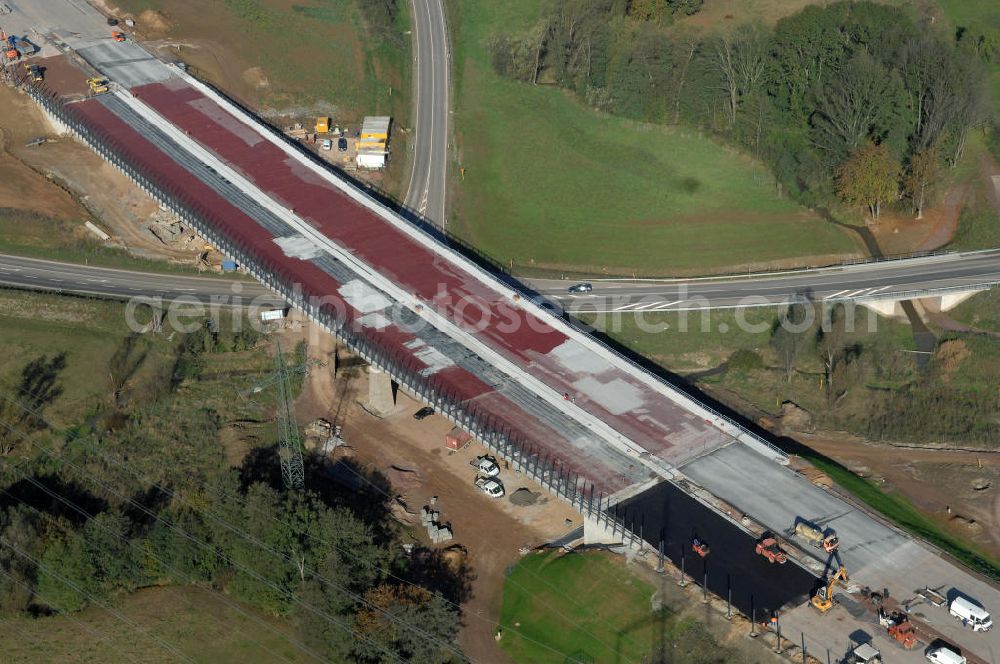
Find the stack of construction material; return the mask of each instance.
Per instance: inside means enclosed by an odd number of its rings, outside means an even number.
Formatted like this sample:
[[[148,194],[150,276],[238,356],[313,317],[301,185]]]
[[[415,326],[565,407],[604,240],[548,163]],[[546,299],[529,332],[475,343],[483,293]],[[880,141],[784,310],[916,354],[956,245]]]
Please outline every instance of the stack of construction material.
[[[424,506],[421,510],[421,522],[427,530],[430,538],[433,543],[440,543],[448,541],[453,538],[453,533],[449,524],[442,524],[439,522],[440,512],[433,510],[428,506]]]

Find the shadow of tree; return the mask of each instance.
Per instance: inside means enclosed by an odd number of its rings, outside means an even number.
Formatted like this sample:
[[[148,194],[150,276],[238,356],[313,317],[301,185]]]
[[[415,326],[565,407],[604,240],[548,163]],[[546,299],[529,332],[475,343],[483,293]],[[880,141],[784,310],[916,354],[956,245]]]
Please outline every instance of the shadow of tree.
[[[27,363],[22,370],[18,384],[11,390],[6,390],[0,403],[0,454],[5,456],[11,453],[25,434],[43,429],[46,425],[42,415],[43,409],[61,395],[63,390],[58,381],[60,375],[66,367],[66,353],[60,353],[54,356],[42,355]]]
[[[408,580],[433,592],[439,592],[448,601],[458,604],[464,603],[472,596],[472,583],[476,577],[469,564],[464,549],[457,546],[444,549],[417,548],[413,551],[408,570]]]
[[[83,488],[75,482],[52,474],[33,476],[34,483],[28,479],[22,479],[10,485],[0,497],[0,509],[6,509],[23,503],[56,518],[64,518],[76,526],[82,526],[88,518],[66,503],[74,505],[88,514],[95,515],[108,509],[107,502]],[[57,499],[52,494],[63,498],[66,502]]]

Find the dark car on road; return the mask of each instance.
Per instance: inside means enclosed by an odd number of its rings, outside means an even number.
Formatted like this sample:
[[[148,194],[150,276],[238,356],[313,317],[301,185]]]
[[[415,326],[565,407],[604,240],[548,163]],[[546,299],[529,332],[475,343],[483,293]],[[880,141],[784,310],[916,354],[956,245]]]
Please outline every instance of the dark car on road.
[[[592,291],[593,287],[591,283],[585,283],[580,283],[569,287],[568,292],[571,293],[588,293]]]
[[[429,416],[434,414],[434,409],[430,407],[423,407],[416,412],[413,416],[415,420],[420,420],[424,419]]]

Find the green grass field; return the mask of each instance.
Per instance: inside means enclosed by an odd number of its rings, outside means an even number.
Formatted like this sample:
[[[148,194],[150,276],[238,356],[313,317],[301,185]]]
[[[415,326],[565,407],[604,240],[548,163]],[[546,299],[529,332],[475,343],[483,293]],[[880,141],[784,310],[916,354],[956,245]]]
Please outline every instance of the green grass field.
[[[92,404],[109,393],[108,364],[128,330],[124,323],[124,304],[8,290],[0,290],[0,346],[5,350],[0,361],[0,377],[6,385],[16,384],[23,366],[40,356],[52,357],[61,353],[66,353],[66,368],[58,377],[63,392],[45,412],[46,417],[58,425],[72,423]]]
[[[110,664],[140,661],[154,663],[178,662],[178,657],[161,647],[157,639],[168,644],[193,661],[226,664],[260,664],[277,661],[302,662],[314,660],[292,645],[281,635],[294,633],[287,621],[266,616],[249,606],[227,597],[239,610],[197,587],[169,587],[149,589],[114,600],[113,609],[135,624],[140,624],[146,634],[94,605],[71,617],[57,616],[38,619],[12,618],[0,621],[0,631],[4,644],[4,662],[22,662],[57,661],[72,664],[99,662]]]
[[[235,79],[217,81],[226,89],[236,92],[253,91],[251,102],[272,108],[320,103],[335,107],[352,120],[377,112],[387,111],[397,101],[390,98],[389,87],[407,110],[410,91],[402,68],[407,62],[408,44],[398,53],[383,49],[381,44],[367,38],[355,0],[304,0],[294,3],[272,0],[229,0],[225,2],[207,3],[190,0],[116,0],[115,4],[123,11],[139,15],[139,29],[153,36],[163,32],[184,39],[196,40],[196,45],[179,53],[199,68],[216,75],[237,74]],[[166,22],[166,30],[153,28],[141,18],[145,10],[159,11]],[[252,67],[258,67],[266,79],[265,85],[256,73],[244,75]],[[210,48],[212,44],[221,48],[219,54]]]
[[[476,0],[453,7],[452,22],[456,86],[455,131],[459,149],[458,165],[466,170],[464,181],[455,181],[453,228],[495,259],[524,270],[573,270],[627,274],[705,273],[722,269],[781,264],[795,258],[841,255],[858,251],[852,238],[787,199],[778,199],[772,177],[761,164],[687,129],[648,125],[594,112],[563,90],[500,79],[489,66],[483,42],[495,31],[518,31],[531,24],[540,6],[529,0],[499,3]]]
[[[981,0],[937,0],[939,5],[946,16],[956,28],[968,27],[975,28],[991,28],[995,30],[1000,30],[1000,4]],[[991,70],[991,79],[995,108],[1000,109],[1000,65],[992,65]]]
[[[1000,289],[995,288],[983,293],[978,294],[962,303],[947,313],[951,318],[962,323],[984,330],[1000,333]]]
[[[526,556],[512,569],[505,582],[501,615],[502,648],[515,661],[526,664],[623,663],[645,661],[662,643],[685,662],[724,661],[725,650],[694,620],[683,619],[666,607],[655,611],[651,607],[654,588],[628,571],[619,561],[599,553],[562,555],[553,552]]]

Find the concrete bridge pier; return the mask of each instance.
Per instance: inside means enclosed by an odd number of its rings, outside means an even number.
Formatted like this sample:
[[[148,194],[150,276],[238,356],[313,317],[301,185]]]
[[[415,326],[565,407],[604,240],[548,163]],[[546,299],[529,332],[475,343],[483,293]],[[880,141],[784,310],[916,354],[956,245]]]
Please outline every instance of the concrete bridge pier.
[[[393,412],[396,407],[396,388],[389,374],[373,366],[369,366],[368,373],[369,392],[367,408],[375,414],[384,416]]]
[[[913,298],[912,301],[919,303],[921,312],[934,313],[945,312],[955,307],[985,289],[974,289],[950,292],[941,295]],[[902,318],[908,316],[903,306],[904,300],[893,298],[883,299],[862,299],[857,301],[863,306],[885,317],[891,317]]]

